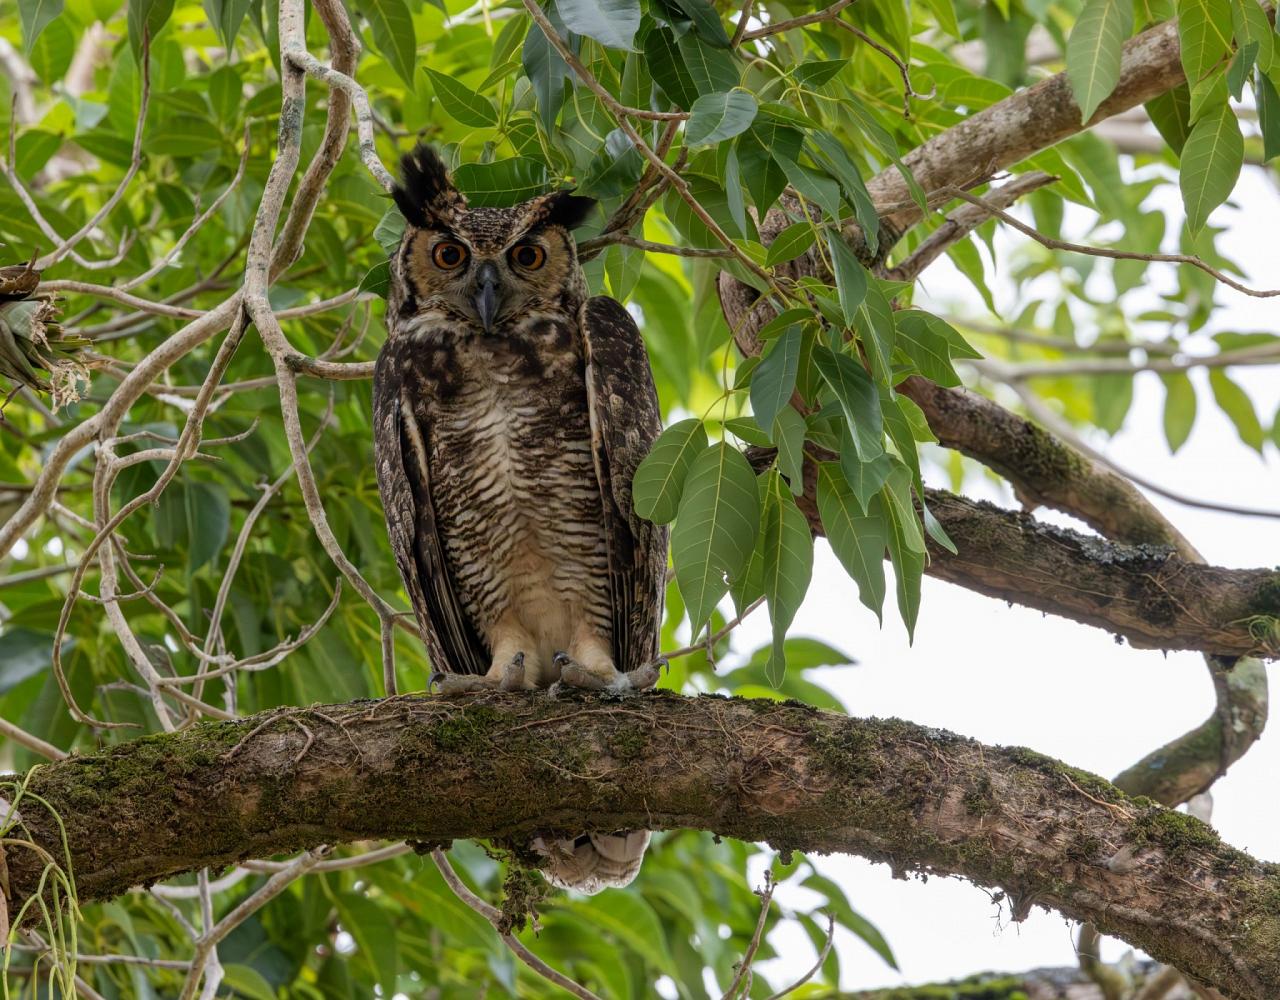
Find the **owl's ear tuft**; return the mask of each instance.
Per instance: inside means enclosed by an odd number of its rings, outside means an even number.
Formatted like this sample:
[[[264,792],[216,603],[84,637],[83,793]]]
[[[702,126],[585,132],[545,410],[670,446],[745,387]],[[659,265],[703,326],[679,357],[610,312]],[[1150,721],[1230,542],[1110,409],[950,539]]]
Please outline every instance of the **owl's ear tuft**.
[[[392,195],[403,216],[412,226],[425,228],[448,223],[455,213],[466,210],[466,199],[453,185],[443,161],[433,147],[420,143],[401,159],[401,182],[395,185]]]
[[[595,209],[598,203],[596,199],[575,195],[571,189],[553,192],[543,197],[544,223],[562,226],[568,230],[572,230],[585,223]]]

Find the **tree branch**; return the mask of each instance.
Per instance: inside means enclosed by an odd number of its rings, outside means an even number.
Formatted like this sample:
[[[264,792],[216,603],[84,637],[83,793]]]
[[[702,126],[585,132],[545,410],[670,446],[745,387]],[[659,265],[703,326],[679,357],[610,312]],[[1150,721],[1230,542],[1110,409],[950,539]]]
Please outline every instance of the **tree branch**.
[[[998,748],[899,721],[855,720],[796,705],[656,693],[619,702],[597,697],[495,694],[460,700],[409,697],[277,712],[121,744],[102,753],[46,764],[29,774],[22,820],[35,844],[51,850],[61,843],[57,822],[38,802],[45,801],[64,823],[81,901],[109,898],[139,883],[258,856],[371,838],[404,838],[434,844],[465,837],[529,838],[539,832],[632,827],[695,828],[787,849],[857,853],[907,871],[955,874],[1008,892],[1016,914],[1038,904],[1093,923],[1238,1000],[1270,1000],[1280,991],[1280,871],[1222,844],[1210,828],[1190,817],[1124,795],[1105,782],[1025,750]],[[10,913],[33,892],[40,876],[40,855],[11,844],[7,849]],[[216,794],[220,809],[190,808]]]

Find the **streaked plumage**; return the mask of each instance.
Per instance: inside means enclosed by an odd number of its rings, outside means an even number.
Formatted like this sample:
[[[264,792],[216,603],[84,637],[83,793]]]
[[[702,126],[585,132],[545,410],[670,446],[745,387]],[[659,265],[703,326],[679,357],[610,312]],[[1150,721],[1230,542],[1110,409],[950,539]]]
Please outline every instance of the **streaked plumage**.
[[[643,341],[631,316],[611,298],[588,297],[570,231],[595,203],[561,191],[509,209],[467,208],[433,151],[421,146],[403,161],[403,183],[394,194],[408,225],[391,270],[387,341],[377,361],[374,386],[376,468],[393,550],[435,670],[449,676],[443,687],[452,691],[472,686],[545,687],[558,680],[590,687],[628,688],[653,684],[664,586],[667,532],[635,516],[631,502],[631,476],[661,428],[657,400]],[[588,891],[630,881],[639,865],[648,834],[627,832],[539,842],[552,880]]]

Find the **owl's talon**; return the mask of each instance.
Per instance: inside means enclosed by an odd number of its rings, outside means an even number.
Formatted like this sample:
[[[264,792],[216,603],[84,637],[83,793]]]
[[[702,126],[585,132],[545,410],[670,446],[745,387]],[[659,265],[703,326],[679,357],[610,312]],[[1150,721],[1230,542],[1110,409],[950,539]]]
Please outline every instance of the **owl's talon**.
[[[515,691],[525,689],[525,653],[517,652],[510,661],[503,668],[501,678],[496,686],[502,691]]]
[[[438,684],[437,695],[443,698],[452,698],[493,689],[494,684],[487,682],[485,677],[471,674],[444,673],[433,675],[432,681]]]

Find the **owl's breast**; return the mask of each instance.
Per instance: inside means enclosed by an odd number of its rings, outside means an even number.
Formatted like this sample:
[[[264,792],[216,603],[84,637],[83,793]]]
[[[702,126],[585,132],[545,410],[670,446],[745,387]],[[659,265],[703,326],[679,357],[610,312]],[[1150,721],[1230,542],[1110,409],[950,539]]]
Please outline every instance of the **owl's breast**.
[[[470,338],[442,352],[424,372],[421,404],[428,414],[432,502],[462,601],[484,630],[515,605],[524,605],[531,616],[556,615],[568,608],[608,624],[607,561],[600,492],[593,459],[584,366],[575,330],[563,323],[533,320],[524,336]],[[448,375],[448,391],[438,391],[442,381],[431,376],[442,371]]]

